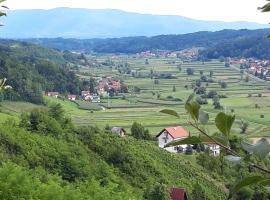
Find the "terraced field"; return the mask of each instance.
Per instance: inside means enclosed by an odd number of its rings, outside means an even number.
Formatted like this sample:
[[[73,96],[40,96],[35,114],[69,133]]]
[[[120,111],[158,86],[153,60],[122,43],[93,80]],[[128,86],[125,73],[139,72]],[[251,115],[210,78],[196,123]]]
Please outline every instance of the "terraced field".
[[[251,137],[270,136],[270,83],[264,82],[257,82],[251,78],[249,82],[245,82],[245,75],[240,74],[239,66],[231,67],[225,67],[224,63],[217,61],[206,62],[204,63],[198,62],[182,63],[181,60],[169,58],[157,58],[149,59],[149,64],[145,65],[145,59],[132,56],[113,56],[111,59],[116,65],[111,67],[102,66],[97,68],[81,68],[80,72],[81,77],[88,79],[87,73],[91,74],[95,77],[107,75],[112,75],[119,78],[129,86],[130,93],[126,94],[119,94],[119,96],[112,98],[104,98],[100,104],[103,109],[99,111],[92,111],[96,109],[81,110],[75,103],[51,98],[46,99],[50,102],[56,101],[62,104],[69,115],[76,124],[81,126],[96,125],[103,128],[107,123],[111,126],[120,126],[125,127],[128,131],[134,121],[140,122],[149,129],[151,134],[155,135],[163,128],[167,126],[180,125],[184,126],[192,132],[195,131],[186,124],[188,117],[185,113],[183,104],[186,99],[193,91],[192,86],[200,77],[200,71],[210,79],[210,71],[212,74],[213,83],[201,83],[206,86],[207,91],[214,90],[221,94],[228,96],[221,100],[221,104],[224,108],[224,112],[235,112],[237,120],[233,128],[234,133],[240,133],[240,121],[242,120],[250,122],[246,136]],[[143,74],[142,78],[135,78],[127,74],[120,74],[115,66],[126,61],[130,66],[131,70]],[[210,113],[211,121],[207,127],[210,131],[214,130],[214,124],[213,120],[215,116],[221,110],[213,110],[212,99],[208,99],[208,105],[204,105],[203,109]],[[155,81],[147,76],[151,71],[157,74],[165,73],[169,73],[176,77],[175,79],[158,79],[159,83],[155,85]],[[158,112],[165,108],[172,108],[178,111],[182,119],[176,119]],[[6,103],[1,107],[7,112],[13,112],[16,106]],[[192,68],[195,74],[189,77],[186,72],[187,68]],[[101,56],[97,58],[98,62],[105,61],[109,56]],[[221,88],[219,82],[222,81],[227,83],[227,88]],[[141,89],[140,93],[134,93],[133,90],[135,86]],[[98,108],[98,105],[81,105],[90,108]],[[168,99],[168,96],[172,97],[181,101],[175,101]],[[181,72],[176,66],[181,63]],[[175,85],[176,92],[172,92]],[[23,112],[17,109],[16,113]],[[157,98],[159,93],[160,99]],[[21,107],[21,104],[16,107]]]

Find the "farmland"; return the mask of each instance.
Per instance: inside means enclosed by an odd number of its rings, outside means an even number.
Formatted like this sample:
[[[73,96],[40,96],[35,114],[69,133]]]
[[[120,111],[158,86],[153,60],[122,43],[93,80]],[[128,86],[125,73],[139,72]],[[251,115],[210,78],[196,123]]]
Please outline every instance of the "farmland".
[[[82,126],[96,125],[101,128],[108,124],[111,126],[120,126],[129,129],[134,121],[141,123],[154,135],[158,133],[162,128],[179,124],[192,131],[186,122],[188,118],[185,112],[184,103],[187,97],[193,92],[192,85],[203,75],[210,79],[210,71],[212,74],[212,82],[201,84],[206,87],[206,93],[212,90],[217,91],[219,95],[224,95],[228,98],[221,98],[220,102],[225,112],[235,112],[237,120],[233,128],[234,133],[240,133],[240,124],[241,120],[249,122],[247,133],[248,137],[268,136],[269,130],[267,125],[270,121],[270,85],[266,82],[257,82],[250,77],[247,83],[244,76],[236,68],[240,66],[230,67],[225,67],[224,63],[214,60],[210,62],[183,62],[179,59],[173,58],[149,58],[147,64],[145,58],[139,58],[135,56],[100,56],[96,58],[98,63],[104,62],[109,59],[115,64],[113,66],[85,67],[81,66],[77,74],[82,78],[88,79],[90,74],[94,77],[100,77],[110,75],[118,78],[128,85],[129,89],[129,93],[116,95],[112,98],[107,97],[102,99],[100,104],[87,104],[80,101],[76,103],[52,98],[45,98],[50,102],[58,102],[63,105],[68,114],[77,125]],[[210,125],[207,127],[210,131],[214,129],[214,124],[213,120],[216,114],[222,110],[213,110],[212,99],[208,99],[208,105],[203,105],[203,109],[210,113]],[[137,74],[135,77],[128,74],[120,73],[116,66],[122,63],[128,63],[131,70]],[[158,112],[164,108],[174,109],[180,114],[181,118],[177,119]],[[172,74],[173,78],[169,79],[161,78],[150,78],[151,72],[157,75],[164,74]],[[4,103],[2,109],[17,108],[15,106]],[[194,75],[187,75],[187,68],[193,69]],[[221,89],[220,82],[226,82],[227,87]],[[135,92],[135,87],[140,89],[140,92]]]

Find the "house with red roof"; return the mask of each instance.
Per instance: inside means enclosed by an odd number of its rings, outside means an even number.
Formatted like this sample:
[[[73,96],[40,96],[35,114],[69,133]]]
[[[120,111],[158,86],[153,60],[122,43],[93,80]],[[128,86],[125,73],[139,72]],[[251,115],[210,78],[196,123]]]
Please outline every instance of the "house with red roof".
[[[187,194],[185,190],[181,188],[172,188],[170,192],[170,194],[171,200],[188,200],[188,198]]]
[[[173,147],[166,147],[164,146],[171,142],[176,140],[180,140],[189,137],[189,132],[182,127],[181,126],[177,126],[175,127],[169,127],[162,130],[156,137],[158,140],[158,144],[160,148],[163,148],[168,151],[172,153],[176,153],[185,152],[187,145],[180,145]]]

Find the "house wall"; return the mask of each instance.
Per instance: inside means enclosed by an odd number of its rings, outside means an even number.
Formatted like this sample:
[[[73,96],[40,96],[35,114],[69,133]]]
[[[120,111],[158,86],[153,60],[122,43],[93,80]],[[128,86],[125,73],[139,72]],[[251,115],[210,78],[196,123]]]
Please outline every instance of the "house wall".
[[[177,153],[178,151],[177,152],[177,147],[179,147],[183,148],[183,151],[185,151],[187,147],[187,145],[179,145],[175,147],[170,147],[164,148],[165,145],[173,141],[174,141],[174,139],[171,135],[166,132],[168,131],[164,131],[158,138],[158,143],[160,148],[163,148],[168,151],[172,153]],[[165,142],[164,138],[166,137],[167,135],[168,140],[167,138],[167,142]]]
[[[214,156],[216,156],[220,155],[220,146],[218,145],[206,145],[206,148],[208,148],[212,151]]]

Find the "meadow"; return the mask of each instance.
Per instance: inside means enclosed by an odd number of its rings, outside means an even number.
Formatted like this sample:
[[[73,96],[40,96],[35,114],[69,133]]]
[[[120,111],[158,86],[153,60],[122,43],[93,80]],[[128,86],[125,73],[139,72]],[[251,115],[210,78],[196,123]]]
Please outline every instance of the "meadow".
[[[216,91],[221,95],[226,95],[227,98],[221,98],[220,101],[224,111],[228,113],[234,112],[237,119],[232,130],[236,133],[240,133],[240,124],[241,120],[249,122],[248,130],[245,136],[250,137],[270,136],[269,132],[270,114],[270,83],[266,82],[257,82],[251,78],[246,83],[245,76],[233,67],[225,67],[224,63],[217,60],[206,62],[184,62],[176,58],[148,58],[148,64],[145,63],[146,59],[135,56],[120,55],[122,56],[97,56],[97,62],[102,63],[109,59],[114,63],[114,66],[84,67],[80,67],[78,74],[83,78],[89,78],[87,74],[97,77],[112,75],[122,80],[129,88],[129,93],[125,94],[119,94],[113,98],[104,97],[99,105],[80,102],[73,102],[51,98],[45,98],[49,102],[58,102],[62,104],[65,110],[72,119],[74,123],[80,126],[89,126],[96,125],[101,128],[107,125],[125,127],[129,133],[132,123],[136,121],[143,124],[149,130],[152,135],[156,135],[165,127],[178,125],[182,125],[195,134],[194,130],[187,124],[188,117],[184,108],[184,103],[187,98],[193,91],[192,87],[202,74],[209,78],[211,71],[213,83],[201,83],[206,87],[207,92],[212,90]],[[208,104],[202,106],[210,115],[210,124],[206,127],[210,132],[215,131],[214,122],[214,116],[222,110],[215,110],[212,104],[212,100],[208,98]],[[2,110],[8,113],[18,113],[22,112],[18,103],[2,102]],[[129,74],[120,73],[116,66],[122,63],[128,63],[130,70],[140,76],[133,77]],[[178,119],[158,112],[164,108],[175,109],[182,118]],[[149,77],[150,73],[161,74],[172,74],[174,78],[170,79],[159,78],[157,82]],[[194,70],[194,75],[187,75],[186,68],[190,68]],[[223,81],[227,84],[227,88],[221,88],[219,83]],[[135,93],[134,87],[140,88],[140,92]],[[180,64],[181,70],[178,69]],[[3,115],[8,115],[4,112]]]

